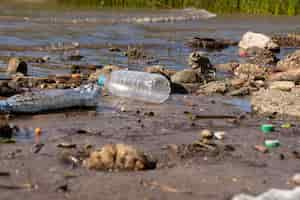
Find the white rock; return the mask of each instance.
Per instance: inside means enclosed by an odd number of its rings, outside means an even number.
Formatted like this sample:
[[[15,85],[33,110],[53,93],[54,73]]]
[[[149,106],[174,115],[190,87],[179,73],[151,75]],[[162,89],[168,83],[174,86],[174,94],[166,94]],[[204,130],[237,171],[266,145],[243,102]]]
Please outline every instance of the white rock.
[[[260,33],[248,32],[244,34],[240,42],[239,43],[239,47],[244,49],[248,49],[253,47],[257,47],[259,48],[272,50],[277,49],[279,48],[278,44],[277,44],[273,41],[272,41],[271,37],[265,35]]]
[[[291,180],[292,182],[293,183],[297,185],[300,185],[300,174],[298,173],[299,174],[295,174],[292,178]]]

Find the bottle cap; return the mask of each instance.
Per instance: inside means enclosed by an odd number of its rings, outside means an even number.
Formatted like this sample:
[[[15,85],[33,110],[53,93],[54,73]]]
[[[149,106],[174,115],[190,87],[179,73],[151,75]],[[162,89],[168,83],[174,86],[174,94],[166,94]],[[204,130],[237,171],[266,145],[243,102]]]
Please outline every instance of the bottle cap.
[[[261,125],[261,131],[264,133],[268,133],[274,131],[274,126],[271,124],[265,124]]]
[[[104,75],[100,75],[98,79],[98,85],[102,87],[103,87],[106,80],[106,77]]]

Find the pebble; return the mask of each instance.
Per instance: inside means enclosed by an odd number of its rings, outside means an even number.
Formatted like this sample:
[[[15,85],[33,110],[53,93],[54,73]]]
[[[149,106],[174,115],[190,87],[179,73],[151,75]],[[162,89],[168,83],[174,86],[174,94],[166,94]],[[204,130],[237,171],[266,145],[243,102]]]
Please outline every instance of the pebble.
[[[300,173],[296,174],[292,177],[291,182],[296,185],[299,185],[300,187]]]
[[[265,147],[260,145],[256,145],[255,144],[254,149],[262,153],[267,153],[268,152],[268,148]]]
[[[200,137],[204,139],[210,139],[214,136],[212,132],[210,130],[206,129],[204,130],[202,130],[200,134]]]

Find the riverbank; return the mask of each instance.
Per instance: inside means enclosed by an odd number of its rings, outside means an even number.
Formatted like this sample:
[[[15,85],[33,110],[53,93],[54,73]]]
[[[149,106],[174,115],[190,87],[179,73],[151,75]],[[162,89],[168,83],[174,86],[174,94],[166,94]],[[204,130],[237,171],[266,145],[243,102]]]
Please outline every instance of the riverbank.
[[[259,15],[261,14],[278,15],[287,15],[292,16],[300,14],[300,1],[298,0],[280,1],[282,0],[234,0],[230,1],[226,0],[200,0],[196,1],[184,0],[157,0],[147,1],[133,0],[123,1],[101,0],[91,0],[87,1],[83,0],[58,0],[54,1],[40,0],[27,0],[21,1],[17,0],[11,1],[2,0],[3,3],[9,4],[14,2],[17,4],[22,5],[26,1],[27,6],[34,8],[48,8],[58,9],[65,8],[63,9],[69,8],[76,9],[74,8],[88,9],[111,8],[147,8],[158,9],[156,8],[165,9],[179,9],[192,7],[197,8],[206,9],[213,12],[222,13],[239,13]]]

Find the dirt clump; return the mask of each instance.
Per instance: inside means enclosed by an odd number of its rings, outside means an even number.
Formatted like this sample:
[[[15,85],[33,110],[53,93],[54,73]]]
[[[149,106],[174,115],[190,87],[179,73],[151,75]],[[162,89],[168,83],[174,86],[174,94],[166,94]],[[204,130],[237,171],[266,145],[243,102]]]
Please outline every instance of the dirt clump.
[[[104,146],[99,150],[95,151],[90,154],[89,158],[83,161],[83,165],[89,169],[102,170],[134,170],[134,171],[150,169],[152,164],[144,153],[131,146],[123,144],[109,144]]]

